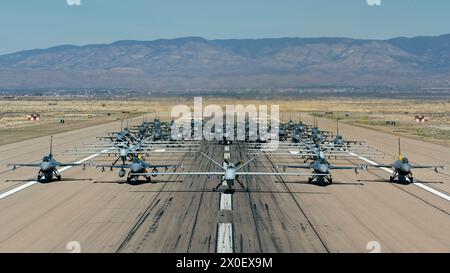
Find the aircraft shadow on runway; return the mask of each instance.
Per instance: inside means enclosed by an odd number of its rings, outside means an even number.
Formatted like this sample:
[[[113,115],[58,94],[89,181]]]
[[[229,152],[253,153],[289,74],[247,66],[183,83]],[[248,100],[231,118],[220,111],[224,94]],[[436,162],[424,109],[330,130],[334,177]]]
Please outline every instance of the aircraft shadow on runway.
[[[375,179],[363,180],[359,179],[356,181],[360,182],[377,183],[389,183],[401,185],[408,185],[413,183],[409,182],[405,181],[406,182],[398,181],[396,180],[392,182],[386,179]],[[416,181],[417,183],[428,184],[444,184],[444,182],[440,181]]]
[[[43,184],[48,184],[60,182],[65,182],[82,181],[92,181],[92,179],[86,179],[68,178],[62,178],[61,180],[57,180],[55,179],[47,181],[42,181],[44,180],[38,181],[38,183]],[[34,181],[36,180],[28,179],[18,179],[16,180],[6,180],[3,182],[25,182]]]
[[[333,183],[332,184],[326,183],[310,183],[306,181],[273,181],[276,183],[294,184],[311,185],[323,187],[334,186],[361,186],[365,184],[363,183],[345,182],[333,181]]]
[[[157,180],[153,180],[149,182],[150,181],[142,180],[128,182],[123,180],[111,180],[109,181],[94,181],[94,184],[125,184],[133,186],[137,186],[145,184],[154,184],[173,183],[181,183],[184,181],[178,180],[167,181]]]

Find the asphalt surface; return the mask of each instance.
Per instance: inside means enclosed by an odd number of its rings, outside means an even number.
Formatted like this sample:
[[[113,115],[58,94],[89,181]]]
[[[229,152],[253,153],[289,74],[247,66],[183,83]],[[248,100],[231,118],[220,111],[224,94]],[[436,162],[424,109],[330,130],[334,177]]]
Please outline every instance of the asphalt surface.
[[[249,191],[245,191],[236,183],[234,193],[214,192],[213,188],[221,179],[217,176],[186,176],[180,175],[158,176],[150,183],[128,184],[114,171],[76,167],[62,172],[63,182],[35,183],[15,192],[17,188],[35,180],[37,169],[21,167],[14,172],[3,166],[9,163],[26,163],[39,161],[48,152],[49,136],[0,146],[0,194],[13,192],[0,199],[0,252],[72,252],[74,243],[83,252],[357,252],[450,252],[450,201],[414,184],[388,183],[389,173],[377,168],[356,174],[351,170],[333,171],[333,185],[324,186],[306,183],[308,177],[257,176],[240,178]],[[120,123],[116,122],[54,135],[54,152],[57,160],[75,162],[91,155],[61,155],[63,151],[95,141],[107,131],[120,129]],[[373,148],[392,154],[392,158],[372,159],[379,163],[392,163],[397,152],[397,136],[342,124],[339,129],[345,139],[364,140]],[[419,164],[442,164],[450,166],[450,148],[409,139],[402,139],[403,153],[413,162]],[[177,168],[175,172],[206,171],[218,171],[218,167],[199,153],[152,153],[145,159],[151,163],[184,163],[184,169]],[[416,181],[448,196],[450,192],[449,170],[437,174],[431,170],[413,171]],[[304,163],[300,158],[263,154],[243,169],[250,171],[276,172],[276,164],[284,162]],[[224,145],[202,142],[201,150],[219,162],[223,162]],[[232,143],[229,153],[233,162],[250,158],[244,143]],[[365,163],[356,157],[330,161],[342,165]],[[319,124],[322,129],[336,130],[334,121],[320,120]],[[99,156],[87,162],[109,162],[107,158]],[[229,207],[223,205],[224,199],[232,202]]]

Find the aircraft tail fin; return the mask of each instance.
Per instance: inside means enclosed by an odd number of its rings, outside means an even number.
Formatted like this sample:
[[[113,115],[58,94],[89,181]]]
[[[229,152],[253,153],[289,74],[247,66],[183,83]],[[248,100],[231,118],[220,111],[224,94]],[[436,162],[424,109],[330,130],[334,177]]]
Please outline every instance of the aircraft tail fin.
[[[53,143],[52,139],[53,141],[53,136],[51,136],[50,139],[50,146],[49,155],[51,158],[53,154],[52,151],[52,141]]]
[[[398,139],[398,156],[399,160],[402,160],[403,158],[401,151],[401,142],[399,137]]]
[[[335,120],[337,121],[337,135],[339,135],[339,119]]]

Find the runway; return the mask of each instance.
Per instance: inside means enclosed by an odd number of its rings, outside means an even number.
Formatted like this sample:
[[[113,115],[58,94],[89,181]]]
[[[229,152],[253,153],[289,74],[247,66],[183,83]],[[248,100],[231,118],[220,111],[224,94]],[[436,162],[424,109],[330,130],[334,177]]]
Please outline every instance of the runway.
[[[242,177],[243,184],[249,187],[248,193],[235,184],[236,191],[228,196],[211,190],[219,181],[219,177],[173,175],[155,177],[154,183],[128,184],[113,171],[102,172],[98,169],[74,167],[65,171],[61,182],[37,183],[0,199],[0,252],[70,252],[73,242],[78,242],[82,252],[219,252],[332,252],[450,252],[450,201],[414,184],[405,185],[388,182],[389,175],[385,170],[373,169],[356,174],[352,171],[333,171],[333,185],[323,186],[306,183],[307,177],[289,177],[272,176]],[[3,166],[10,162],[32,162],[40,160],[48,151],[49,138],[46,137],[0,146],[0,195],[36,179],[37,169],[21,168],[13,172]],[[87,143],[92,143],[107,131],[120,129],[120,123],[116,122],[55,135],[54,151],[58,161],[78,161],[90,156],[58,155],[62,151]],[[402,139],[403,152],[413,163],[450,165],[450,148],[409,139]],[[398,137],[341,123],[340,131],[346,139],[365,140],[371,147],[396,155]],[[184,171],[217,171],[218,167],[199,153],[173,154],[155,153],[146,158],[148,162],[185,163]],[[436,173],[430,170],[413,170],[416,181],[446,195],[450,193],[450,172]],[[276,163],[282,161],[302,163],[301,159],[280,157],[268,154],[260,156],[244,168],[248,171],[276,172]],[[224,145],[202,142],[201,150],[220,163],[224,160]],[[232,162],[249,159],[245,143],[232,143],[229,150]],[[318,125],[325,130],[335,130],[335,123],[321,118]],[[345,164],[362,162],[358,157],[331,161]],[[379,163],[392,163],[394,158],[375,159]],[[306,116],[305,122],[312,123]]]

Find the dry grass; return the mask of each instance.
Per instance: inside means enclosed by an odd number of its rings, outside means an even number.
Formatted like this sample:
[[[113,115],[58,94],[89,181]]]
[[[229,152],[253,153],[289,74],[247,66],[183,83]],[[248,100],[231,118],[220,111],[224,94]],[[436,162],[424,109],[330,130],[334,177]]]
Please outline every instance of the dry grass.
[[[248,100],[208,97],[203,100],[203,105],[216,104],[222,106],[239,104],[244,105],[279,104],[282,120],[288,120],[291,112],[294,120],[299,112],[312,113],[330,118],[339,118],[346,122],[365,127],[442,144],[450,146],[450,101],[426,100],[367,99],[341,98],[293,100],[282,99],[276,100]],[[62,100],[58,98],[31,98],[20,100],[0,100],[0,144],[8,143],[44,135],[66,131],[139,115],[147,112],[146,119],[150,120],[158,116],[164,120],[169,120],[172,107],[178,104],[185,104],[193,108],[193,98],[171,98],[158,98],[141,101],[134,100],[128,101],[106,100]],[[25,121],[25,115],[31,113],[40,113],[42,121],[36,122]],[[413,120],[416,114],[423,114],[429,117],[430,121],[425,124],[418,124]],[[386,125],[386,121],[397,121],[397,126]],[[65,125],[58,124],[61,118],[65,119]]]

